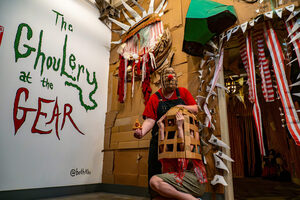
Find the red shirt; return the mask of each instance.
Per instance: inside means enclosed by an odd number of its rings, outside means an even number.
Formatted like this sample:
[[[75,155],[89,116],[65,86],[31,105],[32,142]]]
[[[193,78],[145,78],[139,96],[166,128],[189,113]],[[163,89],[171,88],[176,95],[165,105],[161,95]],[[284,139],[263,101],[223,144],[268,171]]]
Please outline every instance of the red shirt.
[[[154,93],[150,98],[146,105],[145,109],[143,113],[143,116],[149,118],[153,118],[151,119],[157,120],[157,110],[159,102],[159,100],[156,94]],[[181,87],[178,87],[180,95],[180,98],[184,101],[186,105],[196,105],[196,103],[193,97],[189,91],[185,88]],[[174,91],[173,95],[168,99],[165,98],[162,93],[162,89],[159,89],[158,91],[162,97],[162,100],[165,101],[178,99],[176,93],[176,91]]]

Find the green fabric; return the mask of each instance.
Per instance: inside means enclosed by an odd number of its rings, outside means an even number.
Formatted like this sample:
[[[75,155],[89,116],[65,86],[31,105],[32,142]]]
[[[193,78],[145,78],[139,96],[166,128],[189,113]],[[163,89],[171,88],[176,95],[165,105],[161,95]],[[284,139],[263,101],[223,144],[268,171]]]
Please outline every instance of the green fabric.
[[[197,19],[188,19],[187,17],[186,22],[186,23],[184,35],[184,39],[185,41],[198,42],[202,44],[205,44],[216,34],[211,32],[210,31],[208,28],[207,22],[204,18],[203,20]]]
[[[233,6],[230,6],[222,4],[209,0],[191,0],[191,1],[186,18],[191,18],[204,19],[215,15],[226,10],[230,11],[232,14],[236,15],[235,11]]]
[[[183,180],[182,184],[177,183],[175,179],[175,174],[166,173],[162,174],[158,174],[155,176],[157,176],[163,180],[165,182],[171,185],[179,191],[193,195],[195,197],[200,197],[204,194],[205,190],[205,184],[203,184],[199,183],[195,174],[193,171],[186,171]]]
[[[209,27],[207,20],[207,18],[215,16],[223,12],[229,12],[233,15],[236,16],[236,14],[233,6],[230,6],[222,4],[209,0],[191,0],[191,1],[186,17],[186,23],[185,27],[184,40],[190,42],[196,42],[204,45],[205,44],[217,33],[212,33]],[[218,24],[214,24],[214,26],[218,26]]]

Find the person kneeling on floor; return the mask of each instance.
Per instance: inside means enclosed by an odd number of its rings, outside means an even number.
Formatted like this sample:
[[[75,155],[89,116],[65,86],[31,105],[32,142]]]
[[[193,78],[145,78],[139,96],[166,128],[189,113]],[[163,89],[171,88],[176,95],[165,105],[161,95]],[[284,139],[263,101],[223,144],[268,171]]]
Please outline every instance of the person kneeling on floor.
[[[162,174],[157,174],[151,177],[150,182],[150,187],[158,194],[154,195],[154,200],[172,199],[183,200],[198,200],[201,198],[195,198],[203,195],[205,190],[205,184],[207,181],[205,168],[203,163],[201,160],[180,158],[172,159],[164,159],[166,158],[160,160],[162,167]],[[178,137],[183,139],[183,128],[184,118],[181,112],[176,113],[176,123],[178,130]],[[160,132],[164,132],[164,120],[166,116],[164,114],[157,123]],[[160,140],[164,140],[164,134],[161,134]],[[184,146],[179,147],[184,149]]]

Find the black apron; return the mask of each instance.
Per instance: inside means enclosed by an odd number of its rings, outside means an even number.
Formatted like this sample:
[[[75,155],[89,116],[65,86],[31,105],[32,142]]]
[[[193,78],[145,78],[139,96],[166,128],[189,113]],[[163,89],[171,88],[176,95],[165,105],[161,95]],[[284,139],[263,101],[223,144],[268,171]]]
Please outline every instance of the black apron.
[[[158,126],[156,122],[171,108],[177,105],[185,105],[185,103],[182,98],[181,100],[180,94],[178,88],[176,88],[176,91],[177,99],[171,100],[163,101],[161,96],[159,92],[158,91],[154,94],[158,96],[159,102],[157,110],[157,121],[156,121],[151,133],[152,133],[152,137],[150,141],[150,145],[148,159],[148,182],[153,175],[157,174],[161,174],[161,164],[158,160],[158,130],[159,130]]]

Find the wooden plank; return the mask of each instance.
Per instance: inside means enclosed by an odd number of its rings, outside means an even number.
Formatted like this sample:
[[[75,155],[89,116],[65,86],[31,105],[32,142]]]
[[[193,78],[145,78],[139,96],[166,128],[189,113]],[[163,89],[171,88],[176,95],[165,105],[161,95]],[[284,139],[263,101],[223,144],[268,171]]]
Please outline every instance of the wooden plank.
[[[226,98],[224,89],[218,89],[219,113],[220,117],[220,119],[222,119],[220,122],[220,129],[221,137],[222,141],[229,145],[230,147],[229,135],[228,124],[227,111]],[[232,167],[231,162],[227,161],[224,161],[229,170],[229,173],[225,173],[224,177],[228,185],[225,189],[225,200],[229,200],[234,199],[233,183],[232,176]],[[222,85],[224,85],[224,75],[223,68],[220,72],[220,74],[218,82]],[[223,148],[223,152],[227,155],[230,156],[230,150],[228,149]]]

